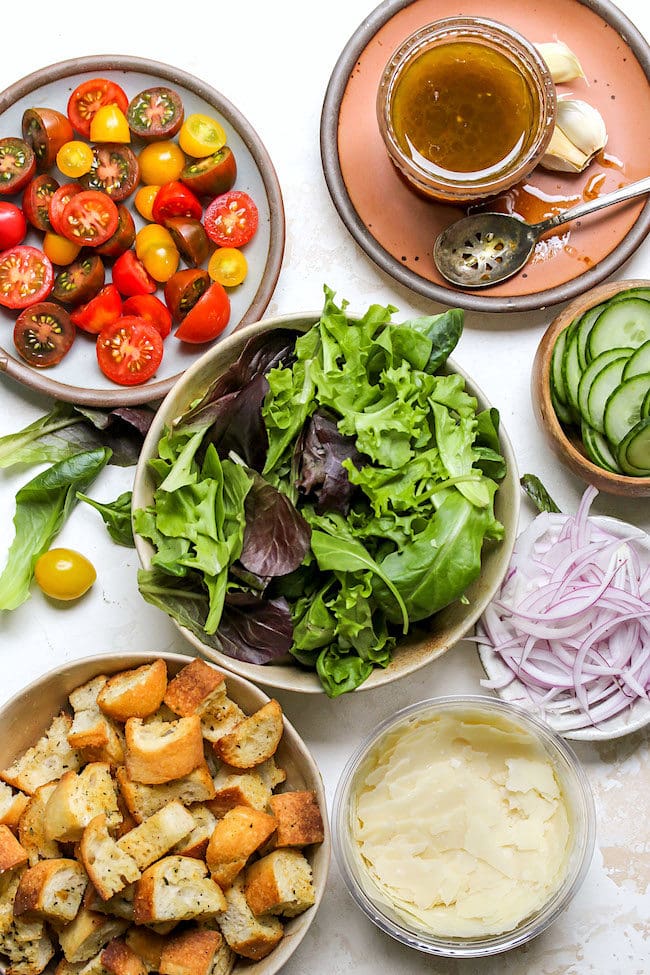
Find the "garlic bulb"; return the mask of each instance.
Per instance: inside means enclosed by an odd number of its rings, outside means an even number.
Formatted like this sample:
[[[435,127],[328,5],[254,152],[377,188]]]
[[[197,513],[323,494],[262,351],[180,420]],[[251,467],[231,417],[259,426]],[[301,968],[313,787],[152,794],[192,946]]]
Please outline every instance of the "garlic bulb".
[[[541,167],[549,170],[580,173],[589,165],[595,155],[606,146],[608,137],[604,121],[597,109],[582,100],[567,98],[558,100],[556,122],[552,137],[545,154],[540,162]]]
[[[556,84],[566,82],[585,77],[582,67],[577,57],[564,42],[560,41],[534,44],[549,69],[552,79]]]

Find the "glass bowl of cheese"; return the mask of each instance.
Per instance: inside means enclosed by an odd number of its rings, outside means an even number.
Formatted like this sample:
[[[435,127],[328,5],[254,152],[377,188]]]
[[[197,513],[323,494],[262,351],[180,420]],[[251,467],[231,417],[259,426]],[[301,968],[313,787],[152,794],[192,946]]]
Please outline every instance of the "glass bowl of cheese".
[[[334,847],[339,866],[353,899],[379,928],[397,940],[422,952],[453,957],[484,957],[521,945],[539,934],[561,914],[580,887],[591,861],[595,839],[595,808],[587,779],[572,749],[544,723],[519,708],[485,695],[429,699],[405,708],[384,721],[351,757],[339,781],[333,807]]]

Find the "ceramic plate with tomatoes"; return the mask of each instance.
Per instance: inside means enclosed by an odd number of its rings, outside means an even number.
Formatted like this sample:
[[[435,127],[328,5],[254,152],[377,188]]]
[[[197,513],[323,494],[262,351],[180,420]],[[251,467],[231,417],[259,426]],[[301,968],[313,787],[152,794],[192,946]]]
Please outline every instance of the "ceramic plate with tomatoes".
[[[7,360],[3,371],[27,385],[62,400],[93,405],[134,404],[162,399],[180,375],[220,337],[261,318],[273,293],[282,262],[285,229],[282,196],[273,165],[256,132],[231,102],[208,84],[174,67],[126,55],[114,58],[90,57],[57,63],[25,77],[0,94],[0,151],[17,159],[13,185],[0,195],[0,289],[6,288],[0,308],[0,355]],[[23,122],[27,127],[33,159],[10,141],[24,139]],[[215,160],[196,154],[225,138]],[[174,176],[173,165],[184,158],[189,171],[182,181]],[[191,270],[202,273],[180,274],[180,286],[166,288],[167,275]],[[225,193],[219,193],[219,179],[231,172]],[[114,328],[115,307],[121,301],[121,324]],[[53,217],[58,233],[48,232],[47,217]],[[124,118],[128,121],[130,142],[124,142]],[[151,189],[159,174],[163,194]],[[179,107],[188,126],[177,126]],[[179,262],[169,264],[170,245]],[[184,308],[188,300],[197,303],[190,313]],[[23,212],[28,232],[21,237]],[[77,176],[75,167],[86,167],[86,174]],[[164,143],[173,143],[166,158]],[[80,247],[76,261],[69,255]],[[21,209],[18,216],[7,203]]]

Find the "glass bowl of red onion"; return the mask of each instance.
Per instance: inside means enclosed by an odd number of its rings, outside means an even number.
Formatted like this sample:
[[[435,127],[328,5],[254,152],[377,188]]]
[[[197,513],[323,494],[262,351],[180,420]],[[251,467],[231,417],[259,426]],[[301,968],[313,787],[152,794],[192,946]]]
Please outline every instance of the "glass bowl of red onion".
[[[650,536],[643,530],[615,518],[589,515],[598,490],[590,486],[584,493],[575,515],[542,511],[517,538],[505,580],[479,621],[475,637],[486,677],[481,686],[540,717],[563,737],[578,740],[609,740],[637,731],[650,723]]]

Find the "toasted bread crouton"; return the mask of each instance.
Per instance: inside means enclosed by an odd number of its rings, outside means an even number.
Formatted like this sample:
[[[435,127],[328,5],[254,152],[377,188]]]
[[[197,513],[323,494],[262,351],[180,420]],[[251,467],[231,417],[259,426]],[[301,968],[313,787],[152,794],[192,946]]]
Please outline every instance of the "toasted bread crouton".
[[[172,801],[119,839],[116,846],[133,860],[141,871],[163,856],[194,829],[196,823],[191,813],[178,801]]]
[[[173,721],[146,723],[137,717],[126,721],[126,766],[129,777],[134,781],[146,784],[161,784],[184,777],[205,762],[200,719],[195,715]]]
[[[7,975],[37,975],[44,970],[54,954],[54,947],[47,933],[44,922],[40,920],[27,920],[20,918],[14,918],[12,925],[0,939],[0,953],[8,958],[10,963],[4,970]]]
[[[135,883],[130,884],[106,900],[102,899],[91,882],[87,888],[82,904],[88,910],[115,916],[133,922],[133,903],[135,888]]]
[[[246,769],[254,767],[269,759],[274,755],[283,733],[283,716],[280,703],[272,699],[255,713],[239,722],[232,732],[220,738],[214,745],[217,755],[226,763],[237,768]]]
[[[30,866],[42,859],[57,858],[61,857],[61,849],[57,842],[48,838],[45,831],[45,812],[48,799],[55,790],[57,783],[53,782],[37,788],[34,794],[30,799],[20,820],[18,830],[18,834],[21,844],[27,850]]]
[[[162,952],[166,941],[164,937],[143,926],[131,926],[126,933],[125,938],[128,945],[144,964],[148,972],[159,972]]]
[[[0,781],[0,825],[5,825],[12,829],[16,829],[20,819],[29,801],[29,796],[20,791],[14,792],[11,787],[4,782]]]
[[[0,875],[0,941],[5,934],[11,929],[13,922],[13,905],[16,893],[24,868],[20,868],[14,871],[8,871]]]
[[[75,713],[86,710],[98,707],[97,700],[99,693],[105,685],[108,679],[106,675],[99,675],[84,684],[77,687],[70,693],[68,698],[70,705]]]
[[[184,804],[206,801],[213,798],[215,793],[214,783],[206,762],[184,777],[159,785],[147,785],[132,781],[124,767],[117,769],[116,776],[121,794],[130,813],[138,823],[142,822],[171,801],[176,799]]]
[[[124,763],[124,747],[121,735],[116,724],[104,714],[96,706],[76,712],[68,737],[69,744],[80,752],[82,762],[105,761],[114,767]]]
[[[147,968],[142,960],[126,942],[123,938],[116,938],[109,942],[101,954],[101,962],[104,969],[112,975],[147,975]]]
[[[130,717],[145,718],[154,713],[161,706],[167,686],[167,670],[165,660],[159,659],[152,663],[117,674],[109,678],[98,694],[97,702],[103,713],[117,721],[124,722]]]
[[[63,775],[48,800],[45,811],[45,830],[48,837],[53,840],[75,842],[80,839],[85,828],[95,816],[105,812],[109,829],[119,824],[121,817],[118,806],[116,788],[112,778],[109,763],[89,763],[78,773],[70,771]]]
[[[66,714],[61,714],[54,718],[48,729],[38,742],[13,762],[10,767],[0,772],[0,779],[31,796],[38,787],[58,779],[67,771],[80,768],[80,757],[77,751],[70,747],[67,738],[73,720]]]
[[[287,773],[276,765],[274,758],[270,759],[251,770],[236,769],[224,763],[220,764],[213,777],[215,786],[215,798],[207,804],[217,817],[221,817],[229,810],[238,805],[245,805],[268,812],[272,791],[277,784],[285,781]]]
[[[301,913],[314,904],[315,900],[311,866],[302,853],[295,849],[284,849],[274,851],[248,866],[244,876],[244,887],[247,903],[255,915],[270,914],[292,917]]]
[[[28,861],[28,854],[8,826],[4,825],[0,825],[0,875],[7,871],[15,870],[17,867],[24,866]]]
[[[270,809],[277,822],[276,833],[270,838],[275,847],[302,847],[324,841],[324,826],[316,795],[313,791],[305,790],[275,794],[270,797]]]
[[[196,918],[205,918],[217,915],[225,908],[225,901],[220,887],[207,876],[208,871],[204,862],[195,859],[177,856],[168,856],[156,862],[145,871],[136,885],[134,903],[134,917],[136,924],[189,920]]]
[[[75,860],[63,858],[42,860],[23,873],[15,896],[14,913],[16,917],[27,914],[49,920],[65,923],[70,922],[76,915],[89,879],[82,865]]]
[[[237,875],[245,866],[249,857],[265,842],[275,829],[275,821],[273,817],[261,811],[245,806],[238,806],[228,811],[223,818],[217,822],[206,851],[206,861],[214,880],[224,889],[232,883]]]
[[[211,930],[197,927],[193,927],[168,938],[162,951],[159,971],[161,975],[211,975],[215,958],[224,941],[222,935],[216,930]]]
[[[216,818],[206,804],[196,804],[187,809],[193,820],[193,828],[171,848],[171,852],[178,855],[204,859],[208,843],[216,824]]]
[[[183,717],[198,713],[201,707],[205,708],[215,693],[219,697],[226,693],[225,675],[203,660],[195,658],[178,672],[176,676],[169,682],[164,698],[164,703],[176,714]]]
[[[283,925],[275,915],[256,917],[251,911],[246,900],[242,877],[238,877],[230,888],[225,891],[226,909],[219,919],[219,925],[224,938],[232,949],[239,954],[253,960],[260,960],[270,953],[283,936]]]
[[[90,911],[82,906],[74,919],[59,932],[59,943],[67,961],[72,963],[89,961],[114,938],[118,937],[125,931],[129,924],[127,920],[108,916],[102,913]]]
[[[80,845],[79,854],[94,887],[102,900],[106,901],[140,878],[141,872],[136,861],[122,849],[109,833],[106,814],[100,813],[91,820],[84,830]]]

